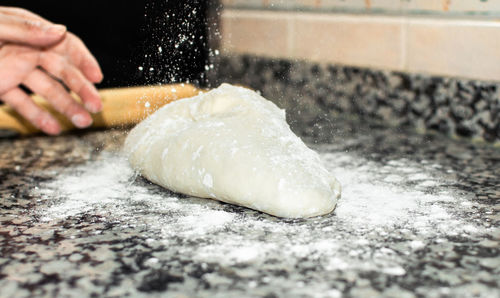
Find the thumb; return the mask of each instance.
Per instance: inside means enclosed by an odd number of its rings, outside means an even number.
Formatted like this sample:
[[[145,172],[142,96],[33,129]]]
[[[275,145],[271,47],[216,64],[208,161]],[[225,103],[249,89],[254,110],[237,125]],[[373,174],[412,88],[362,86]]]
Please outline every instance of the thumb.
[[[63,38],[66,32],[66,27],[62,25],[48,23],[30,19],[23,18],[18,16],[10,15],[0,14],[0,42],[7,43],[15,43],[33,46],[42,47],[49,46],[58,42]]]

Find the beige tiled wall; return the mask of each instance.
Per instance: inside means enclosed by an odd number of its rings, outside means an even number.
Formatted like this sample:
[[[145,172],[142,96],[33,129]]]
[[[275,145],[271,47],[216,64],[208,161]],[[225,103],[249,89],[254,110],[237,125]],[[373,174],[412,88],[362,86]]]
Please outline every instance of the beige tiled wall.
[[[305,58],[316,61],[323,61],[334,62],[351,65],[358,65],[382,68],[400,69],[403,65],[402,46],[402,23],[400,19],[384,17],[367,17],[361,18],[356,16],[338,15],[333,18],[327,15],[301,14],[290,20],[294,31],[289,34],[292,43],[291,50],[292,57],[301,59]]]
[[[500,81],[500,22],[494,22],[457,20],[427,20],[416,19],[408,21],[407,34],[407,58],[405,70],[413,72],[421,72],[490,80]]]
[[[290,56],[289,39],[288,33],[289,27],[289,14],[276,13],[272,12],[261,13],[230,11],[225,11],[222,17],[222,48],[224,52],[248,53],[274,57]]]
[[[477,19],[456,19],[397,16],[330,14],[309,12],[225,9],[221,16],[222,41],[221,46],[223,53],[240,53],[335,63],[347,65],[460,77],[488,80],[500,81],[500,22],[495,20]]]

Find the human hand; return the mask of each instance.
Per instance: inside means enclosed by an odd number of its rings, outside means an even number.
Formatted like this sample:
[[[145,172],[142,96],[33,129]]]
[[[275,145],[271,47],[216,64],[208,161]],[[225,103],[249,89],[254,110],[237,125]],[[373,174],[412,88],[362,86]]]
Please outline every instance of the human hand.
[[[58,134],[61,130],[60,125],[52,115],[34,103],[28,95],[18,86],[23,85],[46,99],[59,112],[63,114],[71,120],[75,126],[82,128],[88,126],[92,123],[92,119],[88,111],[95,113],[101,111],[102,105],[98,92],[93,84],[102,81],[102,73],[97,62],[80,39],[71,33],[67,32],[65,27],[61,25],[55,25],[44,19],[24,9],[0,7],[0,99],[9,105],[39,129],[49,134]],[[83,106],[72,98],[66,88],[78,94],[82,101]]]

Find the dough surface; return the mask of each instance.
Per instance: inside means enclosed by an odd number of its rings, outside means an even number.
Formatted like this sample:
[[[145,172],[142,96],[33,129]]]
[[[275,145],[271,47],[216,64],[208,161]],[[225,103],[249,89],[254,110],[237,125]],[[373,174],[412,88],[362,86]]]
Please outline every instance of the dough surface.
[[[285,119],[285,112],[272,103],[251,90],[223,83],[219,88],[191,98],[179,100],[164,106],[135,127],[126,138],[124,150],[132,167],[151,181],[173,191],[202,198],[209,198],[258,210],[275,216],[295,218],[308,217],[326,214],[333,210],[340,195],[340,185],[321,163],[319,155],[308,147],[290,129]]]

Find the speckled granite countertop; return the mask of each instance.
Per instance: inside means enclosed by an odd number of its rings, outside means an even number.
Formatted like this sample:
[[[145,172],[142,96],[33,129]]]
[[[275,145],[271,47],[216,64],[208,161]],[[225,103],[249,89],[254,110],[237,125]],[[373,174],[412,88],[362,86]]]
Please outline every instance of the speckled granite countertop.
[[[320,152],[325,162],[344,186],[344,193],[335,212],[327,216],[303,220],[283,220],[246,209],[212,201],[179,196],[135,176],[117,152],[124,138],[125,131],[97,131],[51,138],[43,137],[0,140],[0,297],[62,296],[235,297],[380,297],[500,297],[500,214],[500,148],[448,139],[439,135],[418,135],[411,132],[346,120],[316,121],[310,126],[294,127],[311,146]]]

